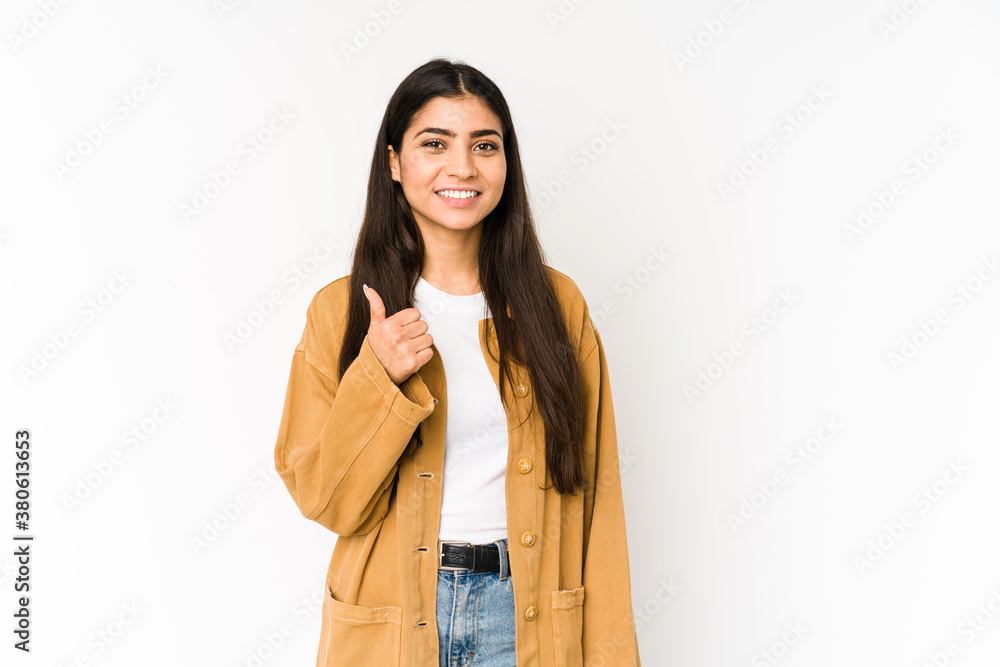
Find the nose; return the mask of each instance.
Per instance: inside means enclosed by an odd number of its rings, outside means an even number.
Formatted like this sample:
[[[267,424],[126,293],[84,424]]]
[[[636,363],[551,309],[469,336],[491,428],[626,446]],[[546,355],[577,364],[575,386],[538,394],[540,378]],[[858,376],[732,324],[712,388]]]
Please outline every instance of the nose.
[[[449,164],[449,175],[463,179],[475,176],[476,172],[475,164],[471,153],[467,151],[457,151]]]

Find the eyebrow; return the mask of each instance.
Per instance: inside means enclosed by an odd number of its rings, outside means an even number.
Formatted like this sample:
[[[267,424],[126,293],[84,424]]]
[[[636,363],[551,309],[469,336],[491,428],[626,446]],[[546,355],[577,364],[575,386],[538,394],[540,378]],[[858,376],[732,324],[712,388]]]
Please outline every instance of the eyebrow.
[[[432,127],[427,127],[420,131],[415,136],[425,133],[439,134],[454,138],[458,135],[450,130]],[[483,136],[494,135],[502,139],[500,133],[493,129],[481,129],[479,130],[471,131],[468,137],[475,139]]]

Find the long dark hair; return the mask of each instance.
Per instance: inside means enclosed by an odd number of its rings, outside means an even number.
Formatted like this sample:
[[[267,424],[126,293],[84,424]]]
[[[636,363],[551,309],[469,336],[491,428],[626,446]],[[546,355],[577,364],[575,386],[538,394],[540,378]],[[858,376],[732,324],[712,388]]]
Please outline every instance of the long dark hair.
[[[477,69],[461,61],[434,59],[415,69],[399,85],[389,100],[378,134],[371,163],[364,218],[354,252],[346,330],[339,362],[340,378],[357,356],[370,324],[370,309],[361,284],[374,286],[384,303],[387,316],[413,306],[414,288],[423,268],[424,244],[401,185],[391,176],[388,145],[400,152],[404,135],[416,114],[432,99],[440,97],[454,99],[472,96],[482,101],[500,119],[506,162],[506,177],[502,196],[494,210],[484,220],[478,258],[480,283],[493,318],[499,351],[500,393],[505,405],[504,378],[511,382],[510,359],[528,369],[533,392],[534,408],[539,410],[544,423],[547,468],[557,492],[572,493],[584,485],[583,454],[584,410],[580,369],[554,288],[549,279],[532,218],[512,118],[506,101],[496,84]],[[422,444],[419,424],[401,460]]]

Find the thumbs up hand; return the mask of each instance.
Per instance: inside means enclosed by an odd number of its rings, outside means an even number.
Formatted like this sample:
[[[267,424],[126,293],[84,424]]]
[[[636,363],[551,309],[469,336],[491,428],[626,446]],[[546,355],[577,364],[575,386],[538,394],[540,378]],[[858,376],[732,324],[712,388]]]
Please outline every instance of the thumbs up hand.
[[[382,300],[375,290],[365,285],[365,295],[369,302],[371,321],[367,336],[370,346],[390,378],[395,384],[399,385],[430,360],[434,354],[431,346],[433,339],[428,332],[428,324],[420,318],[420,312],[415,308],[406,308],[387,318]]]

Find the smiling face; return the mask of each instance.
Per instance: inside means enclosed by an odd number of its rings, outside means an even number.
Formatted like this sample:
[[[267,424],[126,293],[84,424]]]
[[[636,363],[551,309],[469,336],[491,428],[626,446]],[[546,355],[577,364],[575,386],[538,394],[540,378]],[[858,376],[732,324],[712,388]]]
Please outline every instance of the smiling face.
[[[506,173],[506,163],[499,119],[481,100],[472,96],[455,99],[438,97],[431,100],[416,114],[406,131],[398,151],[389,145],[392,179],[400,183],[418,225],[422,231],[430,231],[435,227],[457,230],[468,230],[479,224],[496,206],[502,196]]]

